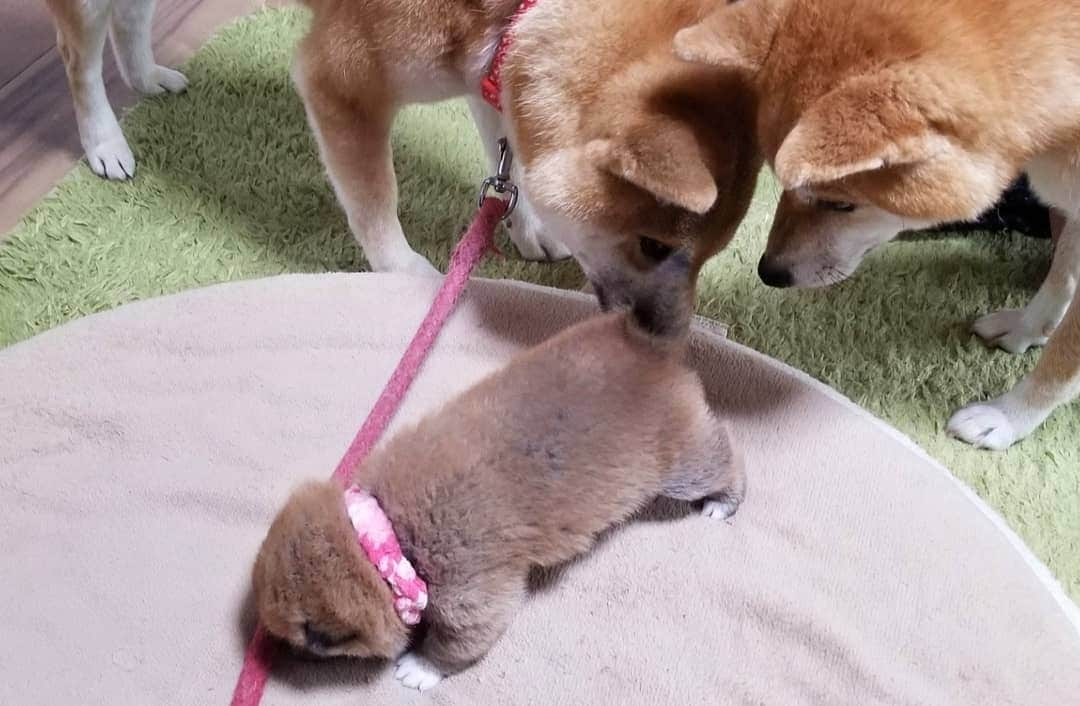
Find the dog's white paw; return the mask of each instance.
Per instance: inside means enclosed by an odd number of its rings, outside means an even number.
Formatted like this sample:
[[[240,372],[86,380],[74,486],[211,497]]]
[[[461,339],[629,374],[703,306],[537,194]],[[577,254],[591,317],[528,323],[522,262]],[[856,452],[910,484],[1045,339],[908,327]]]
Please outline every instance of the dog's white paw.
[[[1014,354],[1022,354],[1031,347],[1046,345],[1049,335],[1048,327],[1033,323],[1030,316],[1025,317],[1025,310],[1005,309],[985,315],[976,320],[973,326],[974,331],[987,345],[995,346]]]
[[[118,132],[114,135],[86,148],[86,155],[88,163],[93,172],[99,176],[112,180],[122,181],[131,178],[135,172],[135,159],[122,133]]]
[[[180,72],[157,64],[145,76],[134,82],[134,89],[145,95],[158,95],[164,93],[181,93],[188,87],[188,81],[185,75]]]
[[[1005,450],[1017,440],[1018,436],[1007,414],[1002,410],[992,404],[972,404],[957,411],[948,422],[947,430],[950,435],[976,447],[995,450]]]
[[[711,499],[705,501],[701,514],[706,517],[718,520],[724,520],[733,516],[739,507],[739,503],[733,500],[715,500]]]
[[[425,691],[437,685],[443,679],[443,674],[429,660],[409,651],[400,657],[396,666],[395,677],[403,686],[421,691]]]

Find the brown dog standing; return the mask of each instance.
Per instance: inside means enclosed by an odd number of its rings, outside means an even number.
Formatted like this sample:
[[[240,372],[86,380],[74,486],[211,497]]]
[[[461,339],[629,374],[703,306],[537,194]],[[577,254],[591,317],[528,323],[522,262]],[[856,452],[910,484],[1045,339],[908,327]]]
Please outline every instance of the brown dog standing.
[[[498,137],[507,135],[516,154],[514,180],[523,190],[510,233],[523,256],[541,260],[574,254],[591,278],[601,271],[635,277],[678,246],[693,251],[693,271],[730,240],[749,202],[760,162],[750,140],[752,119],[715,72],[679,61],[671,51],[674,32],[701,17],[713,4],[704,0],[540,0],[516,22],[502,69],[501,114],[480,98],[481,82],[521,0],[305,0],[313,12],[312,28],[297,52],[293,75],[319,144],[321,156],[353,231],[373,269],[433,273],[432,265],[408,246],[397,216],[396,180],[391,159],[390,128],[395,115],[404,105],[467,95],[484,145],[493,151]]]
[[[601,532],[626,519],[659,495],[686,501],[705,500],[704,514],[723,518],[735,512],[744,494],[744,475],[725,428],[709,408],[699,378],[682,362],[693,303],[687,282],[691,258],[679,251],[660,267],[634,298],[608,301],[621,310],[584,321],[521,355],[373,453],[357,471],[354,481],[375,497],[392,524],[404,554],[427,585],[426,634],[398,663],[397,677],[408,686],[425,689],[482,658],[501,635],[523,600],[529,569],[561,564],[588,550]],[[390,589],[360,547],[337,484],[313,483],[295,493],[273,523],[252,572],[259,619],[270,633],[314,654],[388,658],[400,657],[415,635],[396,613]]]
[[[1039,197],[1065,215],[1051,270],[1038,294],[1025,309],[996,311],[975,321],[975,332],[987,342],[1018,354],[1033,345],[1048,345],[1037,367],[1010,391],[989,402],[969,405],[952,416],[948,431],[969,443],[1002,450],[1035,430],[1055,408],[1080,394],[1080,306],[1076,302],[1080,255],[1080,4],[1043,0],[742,0],[733,4],[719,3],[713,16],[676,36],[676,51],[688,60],[718,67],[718,73],[742,75],[757,96],[757,139],[785,190],[759,270],[765,281],[779,286],[825,286],[849,277],[867,252],[905,230],[973,218],[994,204],[1008,184],[1024,170]]]

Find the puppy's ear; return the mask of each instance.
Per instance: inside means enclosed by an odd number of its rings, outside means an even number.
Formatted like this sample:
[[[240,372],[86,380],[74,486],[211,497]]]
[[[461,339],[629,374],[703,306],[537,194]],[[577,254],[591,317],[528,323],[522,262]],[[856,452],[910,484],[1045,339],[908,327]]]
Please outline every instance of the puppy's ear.
[[[646,121],[614,137],[592,140],[586,145],[585,154],[597,167],[655,195],[659,199],[698,214],[703,214],[710,210],[718,195],[718,189],[711,172],[703,157],[703,149],[689,126],[673,120]]]
[[[897,77],[884,74],[873,74],[855,78],[822,97],[806,110],[779,148],[774,160],[774,170],[785,191],[834,181],[860,173],[926,161],[950,149],[948,138],[933,129],[920,107],[917,96]]]
[[[686,61],[708,64],[747,73],[755,73],[764,61],[771,45],[773,35],[783,16],[788,0],[739,0],[722,6],[699,23],[679,31],[674,37],[674,49],[677,56]]]

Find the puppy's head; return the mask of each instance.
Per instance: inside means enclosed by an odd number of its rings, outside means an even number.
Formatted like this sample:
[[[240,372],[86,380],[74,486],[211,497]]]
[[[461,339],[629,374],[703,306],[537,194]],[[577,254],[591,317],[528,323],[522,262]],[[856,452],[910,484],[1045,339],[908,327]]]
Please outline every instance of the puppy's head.
[[[1014,176],[1008,155],[989,156],[973,147],[983,141],[966,106],[988,110],[985,96],[947,66],[926,66],[920,63],[917,36],[878,17],[872,7],[853,2],[842,21],[829,15],[829,7],[789,0],[746,0],[723,6],[700,23],[677,34],[675,51],[683,58],[746,76],[757,96],[757,137],[784,191],[759,271],[767,285],[811,287],[833,284],[852,274],[869,251],[905,230],[924,228],[938,223],[972,219],[992,205]]]
[[[390,589],[364,554],[357,541],[346,512],[342,492],[334,483],[311,483],[296,491],[274,521],[261,547],[253,571],[254,597],[259,619],[269,633],[299,649],[321,657],[346,656],[389,659],[400,653],[407,645],[409,630],[396,614]]]
[[[617,280],[609,273],[608,277],[594,283],[594,290],[603,311],[625,311],[629,331],[669,350],[677,350],[685,341],[694,312],[694,281],[690,276],[691,256],[680,248],[650,271],[627,281]]]

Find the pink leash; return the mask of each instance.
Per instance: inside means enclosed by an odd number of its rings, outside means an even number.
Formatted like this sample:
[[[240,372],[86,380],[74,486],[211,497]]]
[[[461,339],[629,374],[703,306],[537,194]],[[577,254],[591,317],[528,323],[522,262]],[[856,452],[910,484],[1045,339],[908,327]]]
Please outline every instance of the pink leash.
[[[499,221],[509,215],[516,197],[516,189],[508,181],[509,151],[504,141],[500,142],[504,157],[500,162],[500,174],[485,181],[477,214],[452,256],[447,274],[426,316],[368,416],[331,476],[344,487],[351,474],[368,454],[385,431],[432,348],[437,337],[466,287],[471,274],[487,252],[494,249],[494,231]],[[241,671],[232,696],[231,706],[258,706],[268,679],[271,654],[271,640],[259,625],[246,650]],[[485,196],[489,187],[500,193],[510,193],[510,201]]]

